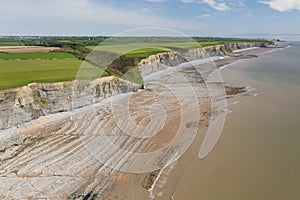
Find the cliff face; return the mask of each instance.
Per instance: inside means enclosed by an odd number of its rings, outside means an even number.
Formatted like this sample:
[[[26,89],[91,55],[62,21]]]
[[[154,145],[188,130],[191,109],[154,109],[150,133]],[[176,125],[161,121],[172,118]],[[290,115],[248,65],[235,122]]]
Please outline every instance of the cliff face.
[[[247,48],[258,47],[265,47],[269,45],[265,43],[251,43],[243,42],[241,43],[229,43],[225,45],[225,46],[233,51]]]
[[[20,125],[21,124],[43,116],[55,113],[67,111],[89,105],[102,99],[118,94],[137,90],[139,86],[138,85],[125,80],[114,77],[106,77],[90,81],[78,81],[54,83],[33,83],[26,86],[10,90],[0,91],[0,130]]]
[[[149,57],[141,61],[139,67],[141,72],[142,78],[152,73],[166,69],[166,68],[178,65],[184,62],[202,59],[211,57],[216,56],[222,56],[233,55],[232,51],[248,48],[266,46],[262,43],[227,43],[229,44],[211,46],[207,47],[191,49],[187,51],[183,52],[169,52],[156,54]]]

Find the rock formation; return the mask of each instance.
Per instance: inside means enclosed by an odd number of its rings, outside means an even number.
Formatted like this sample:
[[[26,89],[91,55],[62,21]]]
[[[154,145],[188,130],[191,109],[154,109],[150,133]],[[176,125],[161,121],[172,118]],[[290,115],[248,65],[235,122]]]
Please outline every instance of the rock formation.
[[[88,105],[90,105],[105,98],[119,94],[137,90],[140,86],[125,80],[114,77],[105,77],[103,78],[97,79],[90,81],[79,80],[70,82],[48,83],[33,83],[19,88],[1,91],[0,92],[0,130],[9,128],[14,126],[18,126],[24,123],[40,117],[55,113],[68,111]]]
[[[141,70],[142,76],[146,76],[154,72],[163,70],[169,67],[176,66],[180,64],[185,62],[208,58],[219,56],[234,56],[233,51],[243,49],[255,47],[261,47],[265,46],[264,43],[227,43],[229,44],[211,46],[200,48],[190,49],[186,51],[178,52],[171,52],[161,53],[154,55],[148,57],[140,62],[140,66],[139,66]]]

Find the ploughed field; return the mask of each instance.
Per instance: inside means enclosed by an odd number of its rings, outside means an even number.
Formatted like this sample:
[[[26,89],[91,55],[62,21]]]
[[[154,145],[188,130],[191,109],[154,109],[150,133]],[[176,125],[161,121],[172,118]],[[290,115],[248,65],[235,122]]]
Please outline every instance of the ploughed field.
[[[0,52],[9,53],[31,53],[42,52],[46,52],[58,50],[60,49],[57,47],[52,47],[34,46],[3,46],[3,43],[0,42]]]

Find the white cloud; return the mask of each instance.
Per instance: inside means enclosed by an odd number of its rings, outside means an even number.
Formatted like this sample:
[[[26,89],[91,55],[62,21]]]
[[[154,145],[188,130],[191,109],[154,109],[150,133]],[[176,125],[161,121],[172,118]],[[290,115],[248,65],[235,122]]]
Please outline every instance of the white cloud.
[[[141,11],[144,13],[146,13],[150,11],[150,9],[145,7],[146,8],[142,8]]]
[[[246,6],[244,2],[244,0],[230,0],[229,3],[229,5],[236,7],[242,7]]]
[[[223,11],[231,10],[229,9],[231,8],[222,1],[210,0],[181,0],[181,2],[186,3],[194,3],[192,2],[205,3],[209,5],[209,6],[216,10]]]
[[[166,0],[147,0],[145,1],[156,3],[160,3],[161,2],[168,1]]]
[[[219,3],[214,0],[202,0],[203,2],[208,4],[209,5],[213,8],[217,10],[223,11],[230,10],[230,8],[224,3]]]
[[[186,3],[191,3],[196,1],[194,0],[181,0],[181,2]]]
[[[294,10],[299,10],[300,12],[300,0],[273,0],[269,1],[259,1],[259,3],[265,4],[269,5],[269,7],[275,10],[282,12]]]
[[[195,16],[196,19],[204,18],[212,16],[209,14],[202,14],[204,15]]]

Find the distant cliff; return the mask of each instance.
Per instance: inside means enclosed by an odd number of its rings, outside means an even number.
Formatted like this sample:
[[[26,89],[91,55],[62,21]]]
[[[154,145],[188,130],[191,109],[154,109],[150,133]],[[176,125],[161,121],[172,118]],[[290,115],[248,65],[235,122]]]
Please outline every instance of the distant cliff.
[[[227,44],[211,46],[200,48],[191,49],[186,51],[178,52],[171,52],[161,53],[154,55],[148,57],[148,58],[144,59],[140,62],[139,67],[142,77],[144,77],[154,72],[163,70],[169,67],[175,66],[185,62],[207,58],[215,56],[229,56],[233,55],[233,51],[243,49],[255,47],[265,47],[268,45],[264,43],[249,43],[243,42],[245,43],[227,43]]]

